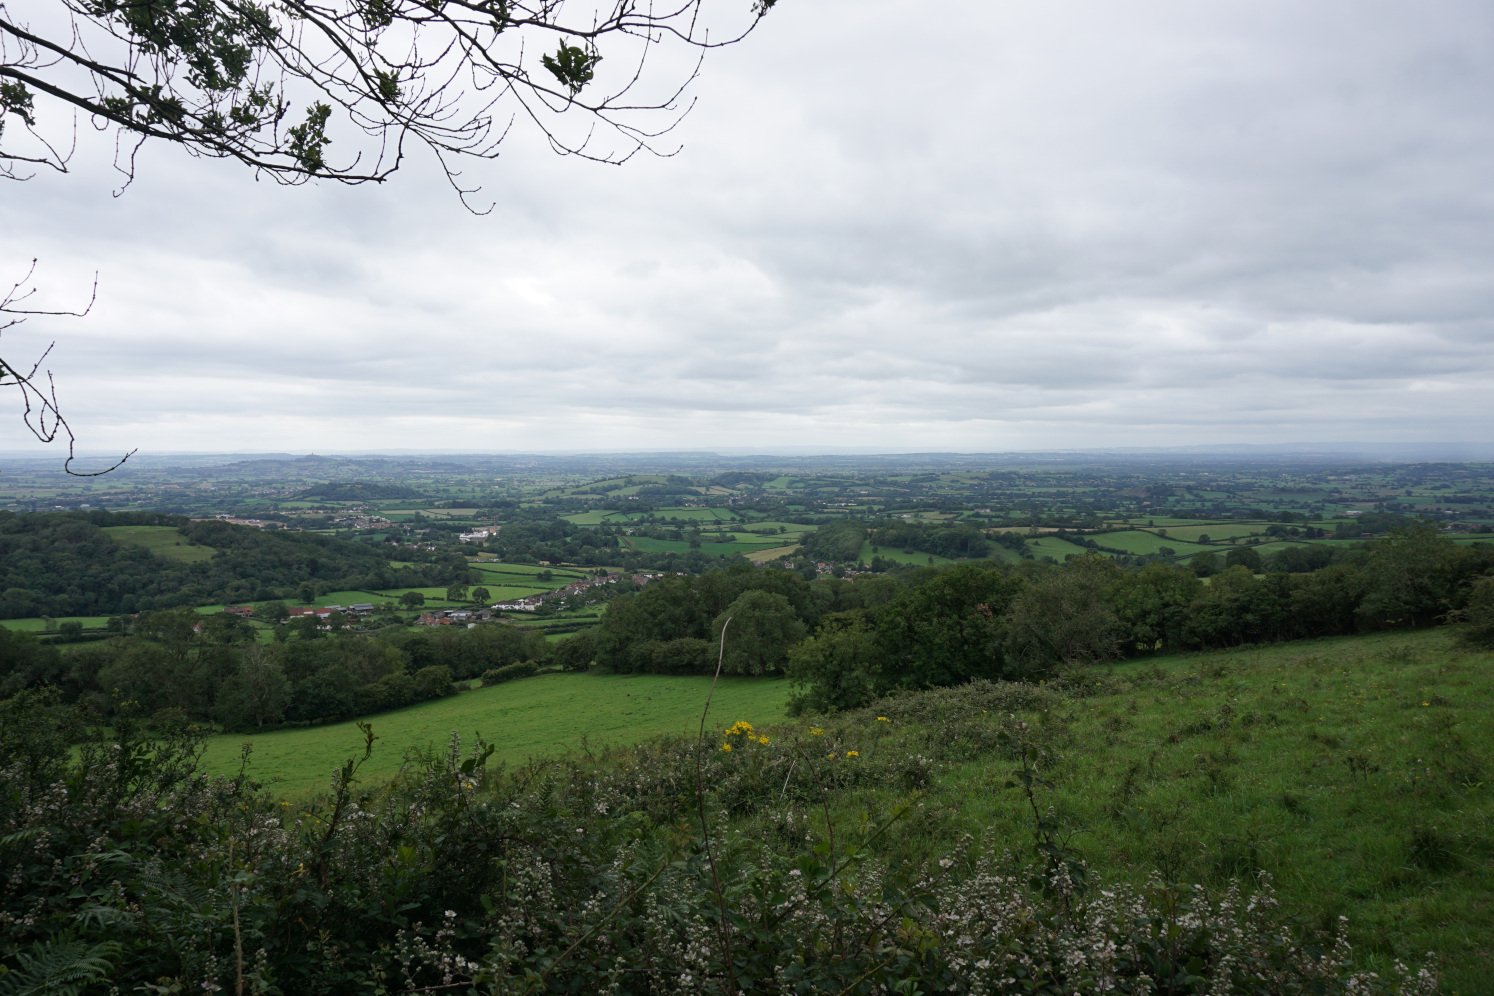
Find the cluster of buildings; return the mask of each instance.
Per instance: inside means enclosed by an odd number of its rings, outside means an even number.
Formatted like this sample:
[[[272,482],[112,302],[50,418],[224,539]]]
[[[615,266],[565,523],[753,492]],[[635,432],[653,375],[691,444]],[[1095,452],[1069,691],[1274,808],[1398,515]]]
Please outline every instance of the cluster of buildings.
[[[560,588],[505,602],[494,604],[492,608],[499,611],[526,612],[538,611],[541,605],[549,601],[562,599],[581,594],[603,585],[614,584],[626,577],[620,574],[607,574],[601,576],[584,578]],[[627,576],[634,584],[642,587],[663,575],[656,573],[641,573]]]
[[[632,575],[612,574],[583,578],[557,589],[483,607],[454,609],[434,609],[423,612],[415,621],[419,626],[471,625],[494,618],[499,612],[536,612],[547,602],[564,599],[584,593],[600,586],[614,584],[626,578],[641,587],[664,575],[657,573],[641,573]],[[287,621],[310,616],[322,623],[328,623],[334,613],[353,619],[360,619],[374,613],[376,606],[372,603],[358,603],[353,605],[295,606],[287,608]],[[252,606],[227,606],[224,611],[248,619],[254,615]]]

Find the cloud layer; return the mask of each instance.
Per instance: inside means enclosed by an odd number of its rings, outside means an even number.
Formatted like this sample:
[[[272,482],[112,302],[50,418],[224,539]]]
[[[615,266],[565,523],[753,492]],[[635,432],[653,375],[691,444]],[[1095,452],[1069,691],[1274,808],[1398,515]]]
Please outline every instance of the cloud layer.
[[[116,198],[105,146],[85,141],[73,174],[0,187],[0,246],[16,268],[40,256],[39,283],[58,304],[100,278],[97,304],[87,319],[38,321],[6,335],[11,355],[54,337],[61,395],[87,449],[240,450],[771,448],[989,450],[1237,442],[1483,440],[1494,416],[1494,114],[1494,8],[1477,2],[1180,2],[967,4],[934,9],[883,0],[784,0],[749,41],[708,57],[678,155],[611,168],[553,156],[518,128],[503,159],[473,170],[495,210],[473,218],[426,162],[379,188],[276,188],[230,166],[148,148],[133,186]],[[23,436],[0,427],[0,448],[18,449]]]

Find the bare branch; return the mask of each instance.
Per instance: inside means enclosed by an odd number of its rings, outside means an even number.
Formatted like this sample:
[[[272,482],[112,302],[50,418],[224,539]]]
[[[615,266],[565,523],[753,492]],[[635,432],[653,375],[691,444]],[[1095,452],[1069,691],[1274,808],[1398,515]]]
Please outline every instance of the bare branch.
[[[72,468],[76,458],[76,436],[59,405],[55,382],[51,371],[42,368],[56,344],[50,342],[28,369],[22,369],[0,355],[0,388],[18,389],[22,403],[22,422],[37,440],[46,444],[65,438],[68,452],[62,468],[67,474],[80,477],[102,476],[122,466],[137,450],[131,450],[102,470],[80,471]],[[53,308],[28,307],[26,303],[36,295],[36,288],[31,282],[38,262],[33,259],[24,276],[13,284],[0,298],[0,334],[23,324],[28,318],[36,316],[59,316],[82,317],[88,314],[96,300],[97,278],[95,274],[87,305],[80,310]]]

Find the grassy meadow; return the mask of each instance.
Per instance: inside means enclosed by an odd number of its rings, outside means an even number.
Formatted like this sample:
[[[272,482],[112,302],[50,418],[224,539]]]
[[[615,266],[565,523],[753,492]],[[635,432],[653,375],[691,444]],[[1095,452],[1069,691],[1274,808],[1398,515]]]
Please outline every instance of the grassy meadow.
[[[102,531],[113,541],[122,545],[142,547],[151,553],[164,559],[182,563],[196,563],[208,561],[218,552],[215,548],[191,543],[184,537],[179,528],[172,526],[155,526],[132,525],[128,526],[105,526]]]
[[[1389,976],[1395,960],[1437,964],[1447,993],[1485,993],[1494,963],[1486,938],[1494,935],[1494,798],[1488,786],[1494,771],[1494,654],[1465,650],[1445,628],[1189,654],[1092,668],[1046,687],[988,686],[905,694],[844,715],[788,720],[784,681],[736,679],[717,686],[706,727],[713,739],[739,718],[772,735],[752,763],[791,773],[796,765],[828,765],[820,817],[838,837],[876,841],[866,854],[891,866],[983,851],[1031,850],[1035,805],[1046,814],[1067,852],[1082,858],[1102,884],[1193,883],[1212,894],[1269,879],[1281,904],[1304,928],[1332,931],[1345,916],[1357,958]],[[507,763],[584,751],[600,763],[631,764],[633,745],[663,736],[695,736],[708,679],[586,674],[530,678],[371,718],[379,741],[364,774],[373,779],[393,774],[410,748],[484,736]],[[335,766],[359,750],[361,737],[352,723],[255,737],[251,771],[285,798],[307,797],[324,789]],[[243,735],[209,740],[205,765],[217,773],[235,770]],[[1026,744],[1037,781],[1032,801],[1014,786],[1020,744]]]
[[[515,765],[531,758],[633,743],[657,736],[695,732],[711,686],[708,678],[579,674],[550,674],[471,691],[456,696],[370,717],[378,741],[363,774],[374,780],[397,772],[408,749],[432,744],[445,745],[454,732],[470,745],[479,735],[496,746],[495,758]],[[362,736],[353,721],[312,728],[274,731],[259,735],[225,734],[207,740],[203,768],[218,775],[237,771],[242,744],[253,743],[250,773],[287,797],[303,797],[322,791],[341,762],[361,751]],[[710,724],[724,726],[740,718],[759,724],[783,721],[789,689],[782,679],[722,679],[711,698]]]
[[[1315,641],[1174,657],[1094,669],[1078,692],[1062,692],[1044,709],[974,715],[955,693],[937,692],[884,702],[876,708],[890,723],[863,712],[838,720],[831,733],[867,758],[950,754],[914,810],[883,835],[878,849],[891,860],[938,854],[968,836],[997,849],[1030,847],[1034,828],[1030,802],[1010,785],[1017,761],[992,730],[1020,719],[1038,752],[1038,803],[1056,822],[1062,840],[1104,881],[1143,885],[1150,876],[1216,890],[1268,876],[1281,903],[1309,927],[1330,930],[1345,916],[1356,952],[1387,975],[1395,959],[1424,964],[1433,952],[1449,993],[1488,993],[1494,958],[1486,939],[1494,936],[1494,708],[1493,653],[1462,650],[1446,629]],[[884,786],[838,797],[834,819],[850,826],[893,811],[907,793]]]

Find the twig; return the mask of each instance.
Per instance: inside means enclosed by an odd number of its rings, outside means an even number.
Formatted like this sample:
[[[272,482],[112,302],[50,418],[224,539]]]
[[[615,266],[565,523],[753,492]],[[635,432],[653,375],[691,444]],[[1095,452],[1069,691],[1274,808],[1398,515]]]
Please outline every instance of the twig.
[[[699,731],[699,742],[696,753],[696,798],[703,845],[706,855],[718,908],[719,932],[726,964],[726,980],[729,991],[735,991],[731,937],[725,897],[715,857],[706,811],[703,772],[703,759],[705,748],[705,727],[711,701],[723,668],[725,640],[728,626],[733,617],[728,616],[722,625],[718,655],[718,662],[701,716]]]

